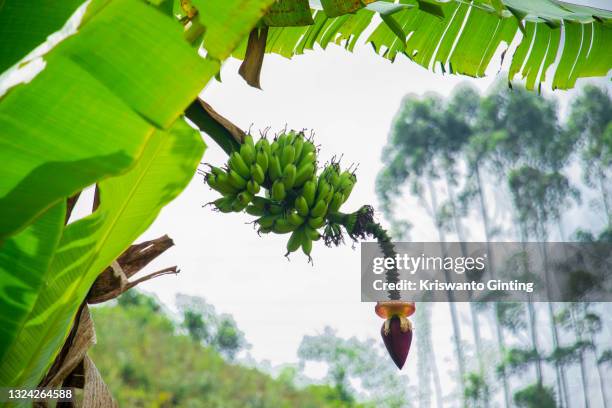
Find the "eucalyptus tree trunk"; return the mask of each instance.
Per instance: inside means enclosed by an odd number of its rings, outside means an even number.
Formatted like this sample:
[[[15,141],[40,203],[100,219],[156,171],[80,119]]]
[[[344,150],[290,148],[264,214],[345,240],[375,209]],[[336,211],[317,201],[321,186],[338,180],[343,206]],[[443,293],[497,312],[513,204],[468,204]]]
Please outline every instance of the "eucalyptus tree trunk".
[[[594,336],[591,332],[590,337],[591,343],[593,346],[592,351],[594,355],[597,372],[602,400],[603,403],[602,408],[608,408],[606,386],[604,382],[604,377],[602,372],[601,367],[597,360],[598,358],[598,351]]]
[[[610,208],[608,195],[606,187],[603,182],[604,178],[603,170],[598,166],[598,175],[600,192],[602,196],[602,200],[608,223],[608,227],[612,227],[612,212]]]
[[[531,296],[529,293],[526,305],[528,317],[528,322],[532,348],[538,357],[535,363],[536,373],[536,380],[539,385],[543,385],[542,364],[539,351],[537,331],[535,321],[536,323],[536,311],[532,301],[531,300]],[[519,222],[520,238],[523,254],[526,254],[526,238],[525,229],[521,222],[520,224]],[[523,273],[528,274],[529,266],[525,256],[523,256]]]
[[[434,385],[434,392],[436,399],[436,407],[442,408],[442,393],[437,364],[436,356],[431,339],[431,305],[426,302],[420,304],[416,311],[415,318],[415,323],[418,328],[415,332],[417,343],[417,361],[418,383],[419,387],[418,392],[418,404],[419,408],[431,408],[431,386],[432,380]]]
[[[545,281],[549,301],[546,302],[550,320],[553,344],[553,347],[556,351],[559,347],[559,334],[557,325],[555,319],[554,302],[550,302],[550,284],[551,284],[549,267],[548,262],[548,252],[546,246],[546,237],[542,234],[541,233],[539,238],[540,247],[542,252]],[[556,378],[559,391],[562,402],[561,406],[568,408],[570,407],[567,391],[567,383],[564,368],[558,361],[555,361]],[[544,226],[540,226],[540,231],[543,231]]]
[[[492,278],[495,278],[495,271],[493,265],[493,259],[490,242],[490,228],[483,188],[480,172],[480,166],[476,162],[474,168],[476,177],[481,216],[483,224],[487,257],[489,261],[489,268]],[[502,328],[499,322],[496,310],[496,306],[494,303],[493,314],[494,312],[493,320],[495,325],[496,337],[499,355],[502,356],[505,349],[505,345]],[[504,407],[509,408],[510,406],[510,390],[506,373],[504,368],[501,374],[502,383],[504,395]]]
[[[584,358],[584,353],[582,349],[580,349],[579,354],[579,363],[581,376],[581,380],[583,389],[584,408],[590,408],[590,403],[588,393],[588,379],[586,371],[585,363]],[[577,318],[574,313],[571,307],[570,310],[570,317],[572,324],[575,330],[576,341],[581,342],[582,340],[582,335],[577,325]]]
[[[464,387],[465,375],[465,362],[462,345],[460,326],[458,320],[457,312],[453,294],[451,291],[447,291],[448,303],[451,316],[453,331],[453,337],[456,349],[459,374],[459,386],[462,400],[465,399]],[[437,196],[431,179],[428,174],[426,177],[433,213],[434,222],[437,230],[442,251],[442,256],[446,257],[447,251],[445,235],[438,221],[436,212],[438,208]],[[450,282],[452,279],[448,270],[444,270],[446,280]]]
[[[457,212],[454,190],[448,173],[453,169],[446,168],[445,175],[446,186],[449,198],[454,225],[458,240],[460,243],[462,255],[464,257],[468,255],[465,246],[465,237],[459,216]],[[478,317],[478,312],[474,306],[473,302],[469,302],[471,320],[472,324],[472,329],[477,357],[479,373],[483,376],[486,383],[486,372],[483,359],[484,355],[482,348],[479,322]],[[483,408],[489,408],[489,394],[486,390],[483,397]]]

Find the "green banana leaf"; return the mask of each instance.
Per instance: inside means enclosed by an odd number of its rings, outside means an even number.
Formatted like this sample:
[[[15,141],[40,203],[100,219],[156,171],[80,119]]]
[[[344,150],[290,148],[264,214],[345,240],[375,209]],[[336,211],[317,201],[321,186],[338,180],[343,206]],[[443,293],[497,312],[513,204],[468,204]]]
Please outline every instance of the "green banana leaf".
[[[0,2],[0,72],[4,71],[16,63],[37,46],[45,41],[49,35],[63,27],[67,20],[84,0],[65,0],[59,1],[37,0],[24,1],[20,0],[5,0]]]
[[[403,55],[426,68],[481,78],[499,49],[507,50],[515,37],[522,35],[519,46],[506,54],[513,59],[509,81],[519,73],[530,90],[539,87],[546,77],[547,71],[553,71],[552,88],[572,88],[579,77],[604,76],[612,67],[612,54],[605,48],[612,40],[612,11],[574,5],[555,0],[484,0],[476,1],[452,0],[448,2],[401,0],[397,3],[386,1],[369,2],[359,1],[337,2],[351,7],[343,11],[333,2],[312,2],[314,24],[297,27],[270,27],[266,52],[279,54],[288,58],[302,54],[318,45],[324,49],[331,43],[341,45],[351,52],[364,32],[372,32],[364,42],[371,44],[376,52],[393,62],[398,54]],[[247,43],[243,42],[233,55],[243,59]],[[558,64],[553,64],[560,52],[561,56]],[[372,19],[377,12],[382,19]]]
[[[200,58],[182,38],[182,27],[175,21],[142,1],[118,1],[94,3],[78,33],[61,43],[45,56],[46,67],[34,80],[11,89],[0,101],[0,162],[4,163],[0,183],[0,240],[20,230],[54,204],[102,178],[120,174],[133,165],[150,135],[158,129],[166,129],[195,98],[202,87],[219,69],[218,63]]]
[[[99,183],[100,195],[100,206],[92,215],[66,226],[43,283],[38,291],[34,305],[22,321],[21,329],[10,344],[0,363],[0,384],[13,388],[35,387],[43,376],[64,342],[78,308],[98,274],[147,229],[156,217],[162,207],[178,195],[191,179],[204,151],[204,145],[199,134],[180,119],[169,131],[157,131],[148,139],[142,155],[135,166],[124,175],[107,179]],[[13,279],[26,279],[26,277],[13,275]]]

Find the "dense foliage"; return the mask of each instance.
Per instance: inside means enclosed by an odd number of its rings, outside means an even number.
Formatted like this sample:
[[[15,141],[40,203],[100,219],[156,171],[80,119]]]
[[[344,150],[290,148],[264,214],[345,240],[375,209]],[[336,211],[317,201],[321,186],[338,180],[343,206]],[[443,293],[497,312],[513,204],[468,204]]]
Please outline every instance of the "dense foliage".
[[[98,334],[98,344],[91,349],[91,355],[120,406],[133,407],[246,407],[300,407],[325,408],[359,406],[355,403],[348,403],[338,389],[323,385],[313,385],[301,388],[283,378],[275,379],[257,369],[230,362],[222,356],[224,347],[204,345],[189,332],[182,330],[181,325],[170,318],[151,297],[128,292],[119,299],[119,305],[94,308],[92,312]],[[209,315],[202,321],[208,324]],[[188,329],[191,323],[185,321]]]

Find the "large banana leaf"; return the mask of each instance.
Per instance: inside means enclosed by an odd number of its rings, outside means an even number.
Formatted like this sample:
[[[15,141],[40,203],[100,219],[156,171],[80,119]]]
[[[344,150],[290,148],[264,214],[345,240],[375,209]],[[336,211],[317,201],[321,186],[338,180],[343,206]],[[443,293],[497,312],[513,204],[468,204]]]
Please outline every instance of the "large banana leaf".
[[[37,297],[47,277],[46,273],[60,238],[64,223],[66,208],[65,202],[61,202],[49,210],[34,223],[29,226],[20,233],[8,239],[0,250],[0,315],[0,362],[4,357],[10,346],[21,329],[27,315],[32,309]]]
[[[34,387],[46,371],[65,339],[78,308],[98,274],[107,266],[151,224],[162,207],[178,195],[190,180],[203,153],[204,147],[200,136],[182,120],[178,120],[169,132],[157,131],[148,139],[143,153],[136,166],[123,175],[99,182],[101,204],[93,214],[66,227],[34,304],[25,317],[20,331],[10,344],[4,357],[0,362],[0,385],[12,387]],[[13,276],[14,280],[27,279],[27,276]],[[47,218],[47,214],[39,220]]]
[[[296,27],[270,27],[266,51],[289,57],[303,53],[317,44],[323,48],[332,42],[352,51],[361,35],[366,31],[372,32],[365,41],[373,46],[376,52],[393,61],[399,53],[428,69],[440,68],[444,72],[457,73],[477,77],[483,76],[495,53],[502,47],[507,48],[517,35],[523,36],[514,54],[509,79],[520,73],[528,88],[533,89],[545,80],[547,69],[554,67],[553,88],[571,88],[579,77],[604,76],[612,67],[612,55],[606,47],[612,40],[612,12],[553,0],[507,0],[475,1],[453,0],[446,2],[402,0],[394,4],[382,0],[366,5],[364,1],[356,12],[330,17],[324,9],[314,11],[314,23],[308,26]],[[243,59],[246,44],[244,41],[233,55]],[[557,65],[553,65],[559,52],[561,56]],[[372,19],[377,13],[383,19]]]
[[[25,1],[21,0],[2,0],[0,4],[0,72],[2,72],[20,60],[34,48],[46,40],[48,35],[60,29],[80,4],[82,4],[84,0],[64,0],[60,1],[34,0]]]
[[[111,2],[98,1],[92,4],[78,34],[68,38],[45,56],[46,67],[31,83],[17,86],[0,100],[0,161],[3,165],[0,187],[0,240],[18,231],[55,203],[102,178],[119,174],[133,165],[148,137],[158,129],[166,129],[196,96],[203,86],[218,71],[218,63],[200,58],[184,40],[181,26],[170,17],[141,1],[116,0]]]

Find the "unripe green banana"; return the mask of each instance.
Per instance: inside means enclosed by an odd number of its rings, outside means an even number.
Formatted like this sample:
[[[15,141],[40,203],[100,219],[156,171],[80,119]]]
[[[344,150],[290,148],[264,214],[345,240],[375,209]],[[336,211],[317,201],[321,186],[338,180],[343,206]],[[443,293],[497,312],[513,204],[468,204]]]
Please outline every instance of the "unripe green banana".
[[[308,225],[315,230],[322,227],[325,223],[325,219],[322,217],[314,217],[308,219]]]
[[[306,199],[302,196],[298,196],[296,199],[294,204],[297,211],[300,216],[305,217],[308,215],[309,209]]]
[[[313,217],[323,217],[325,214],[327,209],[327,205],[324,200],[319,200],[311,210],[309,214]]]
[[[274,223],[273,227],[273,231],[276,233],[282,234],[287,233],[294,231],[297,227],[292,224],[285,218],[278,218]]]
[[[290,212],[287,218],[290,223],[296,226],[299,226],[303,224],[305,220],[304,217],[300,216],[294,209],[292,212]]]
[[[243,208],[247,206],[250,202],[253,197],[253,196],[250,192],[246,191],[243,191],[237,195],[237,199],[240,203],[240,204],[244,206]]]
[[[251,204],[246,207],[246,212],[251,215],[256,216],[262,216],[266,213],[265,212],[263,209],[256,206],[252,204]]]
[[[255,160],[255,150],[253,145],[248,143],[243,143],[240,148],[240,155],[244,160],[244,162],[248,165],[252,164]]]
[[[293,143],[293,144],[295,151],[294,157],[294,161],[297,162],[300,158],[304,143],[304,138],[303,134],[298,134],[300,135],[297,135]]]
[[[280,157],[280,162],[281,168],[283,168],[284,169],[287,164],[293,163],[295,156],[295,150],[293,146],[291,145],[285,145],[285,147],[283,147],[282,153]]]
[[[310,254],[312,250],[312,239],[311,239],[305,235],[303,235],[302,242],[302,247],[303,253],[307,255],[310,259]]]
[[[249,202],[245,203],[244,202],[245,198],[239,199],[237,196],[236,198],[232,203],[232,211],[237,212],[239,212],[245,209]],[[238,195],[243,194],[250,194],[247,192],[243,192]]]
[[[216,184],[223,190],[228,192],[228,194],[235,194],[239,192],[240,190],[231,184],[229,180],[229,174],[224,172],[219,174],[216,177]]]
[[[296,179],[296,175],[297,171],[295,165],[292,163],[286,165],[283,171],[283,178],[282,176],[283,183],[285,187],[285,190],[288,191],[293,187]]]
[[[271,154],[277,154],[279,150],[282,147],[277,138],[277,140],[274,140],[272,144],[270,146],[271,150]]]
[[[276,180],[273,184],[272,189],[272,199],[276,201],[282,201],[286,196],[286,192],[284,186],[284,185],[280,180]]]
[[[293,144],[296,137],[296,135],[294,131],[292,130],[288,132],[285,139],[283,147],[286,146],[291,145]]]
[[[295,179],[295,186],[297,187],[301,187],[305,182],[311,178],[315,170],[314,165],[315,164],[310,163],[306,163],[306,164],[299,168],[297,171]]]
[[[270,157],[268,173],[270,177],[270,180],[273,182],[280,178],[282,174],[282,168],[280,167],[280,163],[278,157],[274,155]]]
[[[244,140],[243,144],[247,144],[254,148],[255,146],[254,141],[252,135],[248,134],[247,134],[244,139]]]
[[[304,186],[302,193],[306,201],[309,208],[311,208],[314,204],[316,191],[317,187],[314,181],[307,181]]]
[[[299,249],[302,244],[303,240],[304,233],[302,229],[300,228],[294,231],[293,231],[287,243],[287,255]]]
[[[232,169],[229,173],[229,183],[236,188],[240,190],[243,190],[246,186],[246,180],[241,177],[236,171]]]
[[[253,180],[257,182],[258,184],[262,184],[263,183],[265,179],[265,175],[262,168],[259,164],[255,163],[251,166],[251,173]]]
[[[340,175],[335,171],[331,173],[328,179],[332,187],[337,190],[340,186]]]
[[[265,215],[256,220],[256,221],[261,227],[266,228],[271,228],[279,217],[279,215]]]
[[[316,162],[316,156],[315,154],[311,152],[306,155],[298,161],[297,167],[300,168],[306,165],[307,164],[311,164],[314,166]]]
[[[265,174],[268,168],[269,163],[268,154],[262,151],[258,151],[256,155],[256,163],[260,166],[264,173]]]
[[[256,149],[261,152],[265,153],[265,155],[269,157],[271,154],[271,150],[270,145],[268,141],[265,137],[263,137],[257,142],[256,147]]]
[[[233,152],[230,156],[228,163],[230,169],[234,170],[242,177],[246,179],[250,178],[250,171],[248,166],[245,162],[241,155],[237,152]]]
[[[319,240],[321,236],[319,232],[315,229],[311,228],[309,225],[305,225],[304,227],[304,231],[305,235],[313,241],[315,241]]]
[[[254,196],[252,202],[252,204],[259,208],[264,209],[266,208],[267,204],[269,204],[271,202],[267,199],[262,197],[256,196]]]
[[[228,213],[233,211],[232,208],[232,204],[235,200],[235,196],[226,196],[213,201],[213,205],[221,212],[224,213]]]
[[[258,233],[263,234],[267,234],[271,232],[272,232],[272,227],[261,227],[258,229]]]
[[[329,212],[337,212],[344,201],[344,196],[341,192],[337,192],[335,193],[334,193],[333,197],[329,205]]]
[[[313,153],[313,157],[316,156],[316,149],[315,145],[311,142],[307,140],[306,140],[303,145],[301,153],[299,159],[298,157],[298,161],[301,163],[306,156],[310,153]]]
[[[342,190],[345,200],[346,201],[350,195],[355,185],[355,183],[352,183]]]
[[[247,191],[254,196],[254,195],[258,194],[260,190],[260,186],[259,183],[253,180],[249,180],[247,183]]]
[[[269,205],[268,206],[268,210],[270,213],[271,214],[275,215],[279,215],[283,213],[284,210],[282,206],[275,204],[271,204]]]
[[[320,178],[319,181],[316,198],[317,201],[324,200],[331,188],[331,187],[325,180]]]

